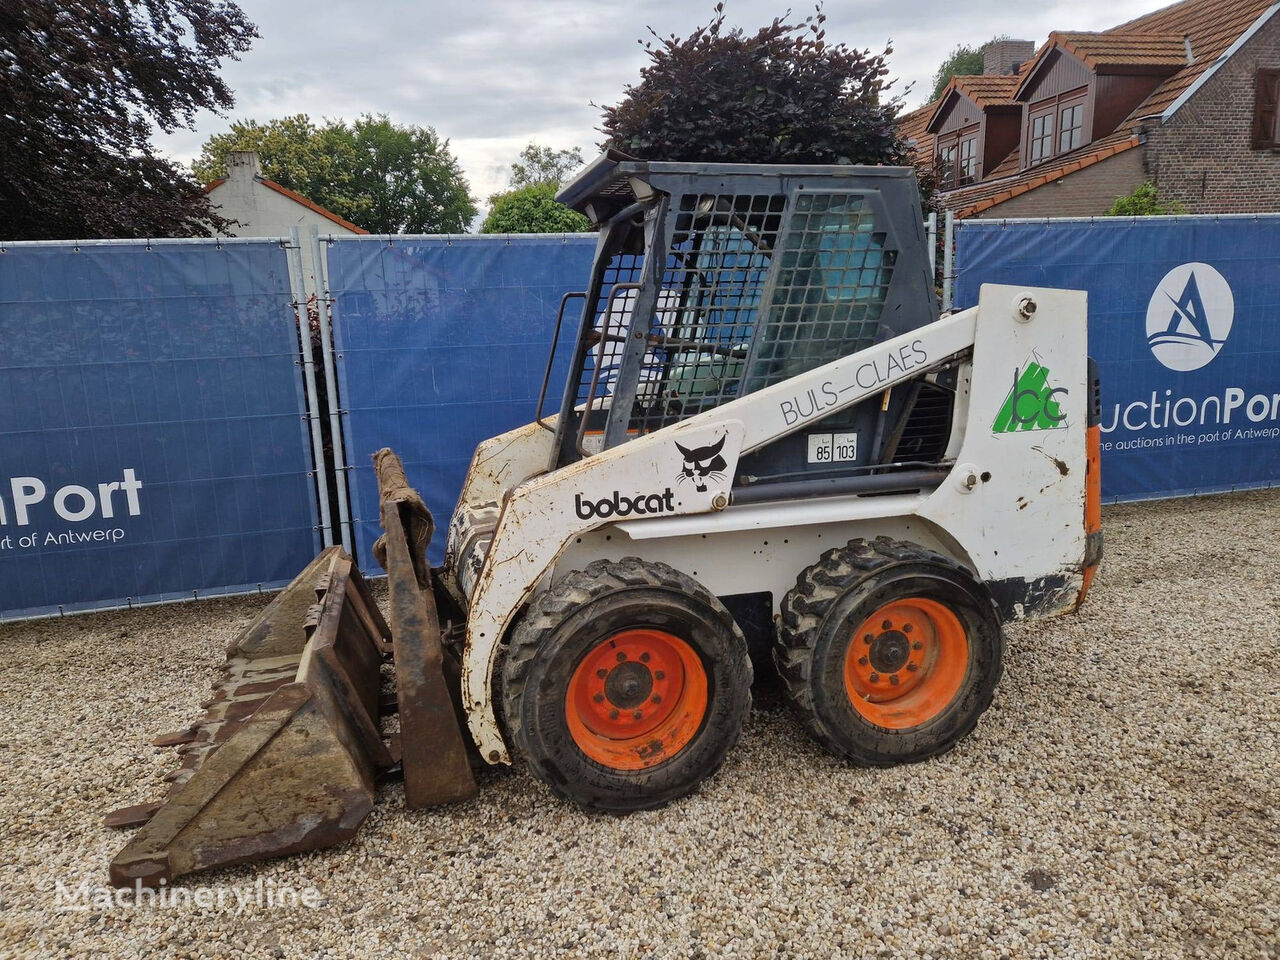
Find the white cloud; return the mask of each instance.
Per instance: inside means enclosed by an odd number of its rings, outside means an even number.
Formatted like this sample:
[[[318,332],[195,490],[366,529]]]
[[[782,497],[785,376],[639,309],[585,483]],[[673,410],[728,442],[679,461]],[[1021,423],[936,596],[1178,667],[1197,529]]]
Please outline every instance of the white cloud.
[[[712,2],[690,4],[685,0],[467,0],[460,2],[385,0],[375,4],[351,0],[238,0],[262,36],[242,61],[228,63],[223,71],[238,100],[229,118],[201,114],[195,130],[157,136],[158,145],[172,156],[189,163],[208,136],[226,129],[230,119],[268,119],[301,112],[314,117],[351,118],[361,113],[387,113],[396,122],[429,125],[449,139],[480,201],[505,185],[505,171],[520,149],[531,140],[554,147],[580,146],[588,157],[596,151],[600,110],[590,105],[616,103],[626,85],[638,80],[647,25],[661,34],[684,35],[711,16]],[[828,0],[828,39],[878,51],[891,39],[895,49],[891,64],[902,85],[914,84],[909,106],[921,103],[939,61],[958,43],[978,44],[998,33],[1041,42],[1050,30],[1100,30],[1159,7],[1157,0],[1057,0],[1017,6],[1004,0],[899,0],[889,3],[866,0]],[[729,20],[751,30],[786,10],[786,0],[728,0]]]

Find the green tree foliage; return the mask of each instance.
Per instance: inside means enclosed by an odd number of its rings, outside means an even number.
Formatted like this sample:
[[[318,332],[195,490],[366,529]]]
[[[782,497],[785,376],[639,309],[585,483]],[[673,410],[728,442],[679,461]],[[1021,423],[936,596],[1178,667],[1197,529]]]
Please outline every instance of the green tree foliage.
[[[1119,197],[1106,212],[1105,216],[1123,216],[1128,217],[1169,215],[1185,213],[1185,208],[1177,201],[1161,199],[1155,184],[1151,181],[1146,181],[1129,194]]]
[[[363,115],[351,123],[339,120],[315,125],[306,114],[260,123],[251,120],[234,123],[228,132],[215,135],[205,143],[193,170],[205,183],[224,175],[229,152],[248,149],[258,152],[264,175],[373,233],[457,233],[466,231],[477,213],[468,184],[447,142],[430,127],[396,125],[385,115]]]
[[[961,44],[955,47],[935,72],[933,89],[928,101],[936,100],[944,91],[953,77],[981,75],[984,71],[986,44],[976,47]]]
[[[557,149],[530,143],[522,151],[516,161],[512,163],[510,188],[514,189],[541,184],[551,184],[559,188],[575,172],[585,164],[581,148]]]
[[[217,74],[222,61],[245,52],[258,33],[232,0],[19,0],[0,4],[0,232],[0,239],[75,239],[191,235],[225,224],[211,213],[208,199],[197,182],[156,152],[151,140],[153,125],[166,132],[191,126],[199,110],[223,111],[233,105],[232,93]]]
[[[556,149],[529,143],[511,165],[510,190],[489,196],[490,211],[480,229],[480,233],[544,233],[585,232],[591,228],[586,217],[555,201],[555,194],[568,177],[585,163],[580,148]]]
[[[555,201],[557,185],[549,183],[534,183],[492,198],[492,207],[480,229],[480,233],[552,233],[585,232],[590,230],[590,223],[585,216]]]
[[[722,2],[716,5],[711,21],[684,38],[658,36],[644,45],[649,60],[637,85],[628,86],[620,103],[604,109],[602,128],[609,146],[641,158],[683,161],[782,163],[905,163],[908,154],[894,127],[902,98],[889,96],[887,50],[878,55],[827,42],[821,10],[797,24],[778,19],[752,34],[727,26]]]

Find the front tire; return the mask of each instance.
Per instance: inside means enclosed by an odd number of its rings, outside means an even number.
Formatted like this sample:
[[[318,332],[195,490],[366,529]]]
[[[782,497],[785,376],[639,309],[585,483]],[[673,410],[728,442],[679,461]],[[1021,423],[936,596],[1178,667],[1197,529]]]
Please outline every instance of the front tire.
[[[693,579],[664,564],[629,558],[619,561],[597,561],[568,575],[534,600],[512,633],[502,674],[502,702],[510,742],[535,773],[559,795],[590,809],[621,812],[658,807],[691,792],[718,768],[737,741],[750,706],[751,665],[742,633],[720,601]]]
[[[992,700],[1002,670],[1003,634],[995,609],[984,587],[962,565],[917,544],[880,537],[873,541],[857,540],[829,551],[799,575],[796,586],[784,597],[775,660],[791,703],[810,732],[829,749],[867,767],[921,761],[947,751],[971,731]]]

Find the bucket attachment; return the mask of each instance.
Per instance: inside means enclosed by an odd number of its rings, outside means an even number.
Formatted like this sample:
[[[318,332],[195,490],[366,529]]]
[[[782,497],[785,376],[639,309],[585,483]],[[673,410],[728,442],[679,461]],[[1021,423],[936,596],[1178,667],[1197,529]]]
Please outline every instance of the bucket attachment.
[[[477,789],[468,757],[461,716],[444,677],[440,625],[425,551],[433,532],[433,519],[420,497],[407,483],[401,462],[389,448],[374,454],[384,535],[374,546],[374,554],[388,574],[398,708],[401,726],[399,741],[407,807],[412,809],[471,798]]]
[[[441,636],[425,548],[432,535],[432,519],[420,497],[407,484],[400,461],[386,449],[376,456],[384,531],[374,550],[388,574],[392,630],[387,626],[352,559],[335,546],[323,551],[233,642],[203,717],[194,725],[156,738],[155,746],[176,746],[183,763],[164,779],[172,783],[165,801],[124,808],[107,816],[107,826],[142,828],[110,864],[110,879],[115,885],[152,887],[194,871],[331,846],[351,838],[374,807],[377,775],[400,764],[410,809],[465,799],[477,793],[458,707],[444,676]],[[394,655],[400,732],[385,742],[379,728],[381,663]]]
[[[109,826],[144,826],[110,864],[113,884],[153,886],[193,871],[330,846],[351,838],[373,808],[376,772],[395,762],[378,731],[380,669],[388,630],[352,560],[335,546],[321,553],[232,644],[204,716],[192,727],[156,739],[155,745],[177,745],[182,765],[164,779],[173,783],[165,802],[118,810],[106,819]]]

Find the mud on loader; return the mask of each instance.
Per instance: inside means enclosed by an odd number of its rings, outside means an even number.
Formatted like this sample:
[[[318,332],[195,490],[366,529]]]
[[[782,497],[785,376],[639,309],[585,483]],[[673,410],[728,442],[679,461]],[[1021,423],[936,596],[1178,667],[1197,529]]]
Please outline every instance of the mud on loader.
[[[375,552],[389,577],[389,625],[350,558],[334,547],[319,556],[232,644],[223,674],[200,722],[158,740],[183,754],[165,802],[118,810],[110,822],[142,828],[110,866],[114,883],[154,885],[194,870],[326,846],[351,837],[372,808],[378,777],[399,769],[411,809],[473,795],[472,764],[523,762],[556,794],[591,809],[622,812],[658,806],[689,793],[717,769],[737,740],[750,703],[753,644],[766,643],[799,719],[824,746],[858,764],[878,766],[921,760],[946,750],[971,731],[991,700],[1001,671],[1003,622],[1072,612],[1083,601],[1100,555],[1097,382],[1086,354],[1086,300],[1083,292],[984,286],[978,307],[938,319],[913,170],[892,168],[656,163],[606,153],[559,194],[600,228],[588,288],[564,296],[534,422],[479,445],[448,529],[444,567],[426,566],[433,521],[390,450],[376,456],[384,536]],[[547,381],[562,348],[570,370],[556,415],[545,415]],[[572,341],[560,329],[571,305],[582,309]],[[395,694],[382,693],[384,661],[394,660]],[[379,716],[398,709],[399,732],[384,733]]]

